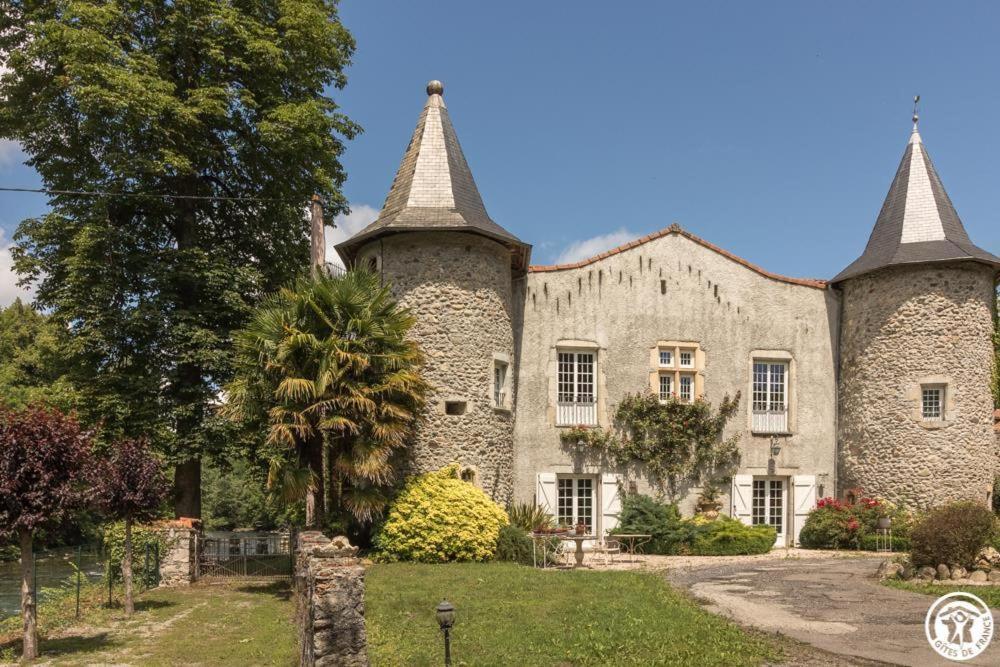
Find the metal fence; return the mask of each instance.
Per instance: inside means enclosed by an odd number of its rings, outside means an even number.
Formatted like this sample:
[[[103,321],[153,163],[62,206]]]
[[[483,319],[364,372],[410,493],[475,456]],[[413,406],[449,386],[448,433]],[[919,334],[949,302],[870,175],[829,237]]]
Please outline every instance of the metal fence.
[[[199,578],[290,578],[292,566],[288,533],[212,533],[201,540],[199,552]]]

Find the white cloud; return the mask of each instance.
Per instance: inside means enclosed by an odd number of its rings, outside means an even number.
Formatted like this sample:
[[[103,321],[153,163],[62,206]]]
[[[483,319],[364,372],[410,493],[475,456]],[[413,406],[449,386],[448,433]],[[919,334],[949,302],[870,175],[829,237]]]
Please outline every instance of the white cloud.
[[[328,262],[339,266],[343,266],[341,259],[334,249],[335,245],[354,235],[375,220],[378,216],[379,210],[365,204],[351,205],[351,212],[346,215],[338,215],[335,219],[335,228],[327,227],[325,235],[326,245],[326,258]]]
[[[556,264],[574,263],[591,257],[635,239],[637,235],[623,227],[609,233],[573,242],[556,257]]]
[[[33,297],[33,290],[17,286],[18,275],[13,271],[13,262],[11,254],[11,243],[4,239],[4,230],[0,229],[0,307],[4,307],[10,304],[19,296],[25,301],[31,301]]]

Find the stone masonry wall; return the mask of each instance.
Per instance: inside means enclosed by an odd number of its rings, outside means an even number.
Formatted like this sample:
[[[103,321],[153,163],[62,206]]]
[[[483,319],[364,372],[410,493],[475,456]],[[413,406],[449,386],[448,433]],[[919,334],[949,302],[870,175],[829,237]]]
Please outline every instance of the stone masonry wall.
[[[508,408],[513,406],[516,365],[511,318],[511,275],[509,251],[497,242],[473,234],[452,232],[424,232],[393,235],[373,243],[361,251],[362,260],[379,256],[382,272],[402,304],[412,310],[417,320],[411,334],[426,354],[425,376],[434,388],[411,449],[413,472],[426,472],[457,462],[474,473],[474,481],[498,503],[505,504],[511,498],[513,458],[513,410],[494,408],[492,393],[494,359],[499,358],[508,362]],[[465,401],[466,413],[454,416],[445,413],[445,401]]]
[[[992,399],[990,391],[992,312],[994,297],[994,271],[972,262],[960,264],[891,268],[849,280],[845,282],[839,383],[841,463],[841,490],[859,487],[865,492],[918,507],[935,506],[958,498],[987,502],[998,462],[992,424]],[[929,423],[920,417],[920,384],[946,384],[945,421]]]
[[[163,536],[166,546],[160,558],[160,586],[169,587],[188,586],[197,578],[198,542],[200,521],[196,519],[182,519],[164,522],[157,526]]]
[[[294,580],[296,611],[296,625],[299,632],[300,664],[305,667],[326,666],[366,667],[369,663],[367,653],[367,641],[364,616],[365,570],[356,556],[358,547],[352,547],[345,537],[327,538],[319,531],[308,531],[298,534],[294,556]]]

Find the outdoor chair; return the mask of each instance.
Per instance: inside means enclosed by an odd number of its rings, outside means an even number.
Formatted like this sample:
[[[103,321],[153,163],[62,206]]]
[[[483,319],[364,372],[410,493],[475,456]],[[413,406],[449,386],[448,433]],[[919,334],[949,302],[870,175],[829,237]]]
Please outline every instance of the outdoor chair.
[[[612,538],[598,541],[592,550],[595,556],[602,556],[603,565],[614,564],[614,556],[621,553],[621,548],[619,543]]]

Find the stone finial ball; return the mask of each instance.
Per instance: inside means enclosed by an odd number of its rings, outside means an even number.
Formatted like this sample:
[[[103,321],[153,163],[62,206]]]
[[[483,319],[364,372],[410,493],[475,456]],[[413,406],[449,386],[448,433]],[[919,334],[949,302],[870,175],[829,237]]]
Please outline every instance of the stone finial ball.
[[[428,95],[435,95],[433,94],[442,95],[443,93],[443,83],[438,80],[431,80],[427,85],[426,90]]]

